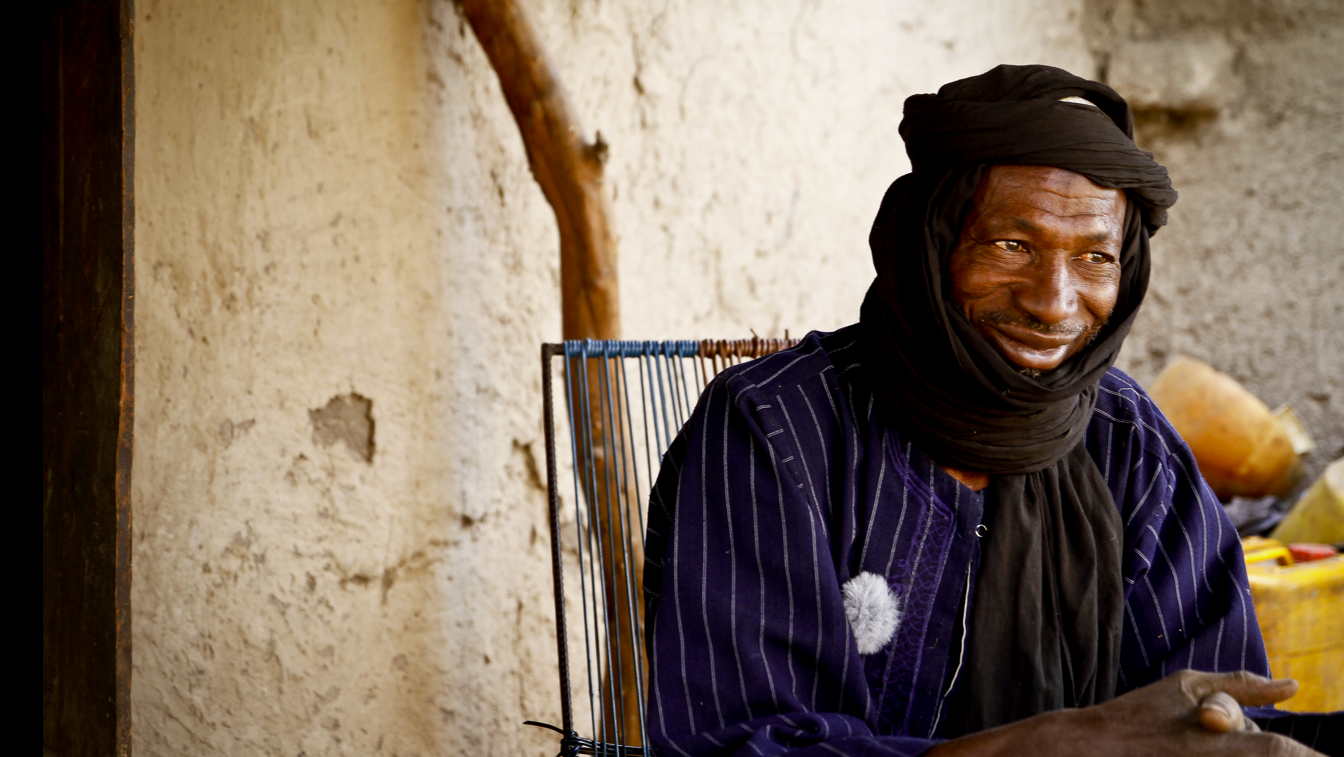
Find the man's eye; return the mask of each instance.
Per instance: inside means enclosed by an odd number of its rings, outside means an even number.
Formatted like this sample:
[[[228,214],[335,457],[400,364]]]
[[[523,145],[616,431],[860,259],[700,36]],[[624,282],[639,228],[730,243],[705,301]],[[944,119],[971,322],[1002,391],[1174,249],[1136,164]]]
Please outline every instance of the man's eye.
[[[1093,252],[1091,253],[1087,253],[1082,256],[1085,261],[1096,264],[1101,264],[1109,262],[1110,257],[1102,253]]]
[[[998,248],[1011,252],[1016,252],[1023,251],[1025,248],[1024,244],[1018,241],[1012,240],[1001,240],[994,243]]]

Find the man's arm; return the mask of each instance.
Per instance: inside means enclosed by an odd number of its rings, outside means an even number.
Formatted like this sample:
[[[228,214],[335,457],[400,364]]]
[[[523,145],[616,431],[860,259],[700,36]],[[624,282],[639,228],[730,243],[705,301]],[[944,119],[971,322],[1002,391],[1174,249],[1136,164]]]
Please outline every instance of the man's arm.
[[[1201,477],[1192,453],[1148,396],[1125,375],[1115,370],[1102,381],[1096,414],[1109,422],[1092,424],[1087,444],[1115,495],[1123,526],[1122,571],[1125,592],[1120,668],[1119,693],[1136,689],[1183,669],[1223,672],[1247,671],[1269,677],[1268,663],[1250,594],[1239,539],[1221,505]]]

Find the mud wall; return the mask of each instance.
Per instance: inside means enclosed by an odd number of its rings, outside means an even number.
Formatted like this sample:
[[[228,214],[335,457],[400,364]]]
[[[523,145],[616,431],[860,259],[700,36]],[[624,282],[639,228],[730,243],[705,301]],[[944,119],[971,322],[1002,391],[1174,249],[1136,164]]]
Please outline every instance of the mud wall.
[[[1288,402],[1297,410],[1317,442],[1317,451],[1304,459],[1308,481],[1344,452],[1344,216],[1340,211],[1344,190],[1344,58],[1344,4],[1327,0],[1090,0],[1083,29],[1105,77],[1139,106],[1138,139],[1168,167],[1181,197],[1171,213],[1171,224],[1154,237],[1154,269],[1149,299],[1122,354],[1121,365],[1147,383],[1177,354],[1190,354],[1233,376],[1273,408]]]
[[[537,344],[559,338],[557,239],[551,214],[529,174],[518,135],[481,50],[449,2],[246,2],[215,4],[146,0],[136,3],[138,358],[135,477],[134,730],[140,754],[554,754],[554,741],[519,722],[558,718],[541,461]],[[1154,114],[1144,128],[1185,194],[1159,244],[1153,299],[1125,359],[1142,379],[1178,350],[1210,359],[1274,402],[1292,400],[1325,446],[1340,444],[1339,260],[1340,119],[1337,5],[1262,1],[1267,27],[1240,28],[1188,3],[1114,10],[1067,0],[653,4],[633,0],[527,3],[585,124],[608,141],[626,336],[777,336],[852,323],[871,273],[865,237],[884,188],[907,167],[896,129],[904,97],[1001,62],[1049,62],[1089,75],[1110,65],[1113,43],[1164,38],[1171,23],[1225,40],[1242,93],[1214,117]]]

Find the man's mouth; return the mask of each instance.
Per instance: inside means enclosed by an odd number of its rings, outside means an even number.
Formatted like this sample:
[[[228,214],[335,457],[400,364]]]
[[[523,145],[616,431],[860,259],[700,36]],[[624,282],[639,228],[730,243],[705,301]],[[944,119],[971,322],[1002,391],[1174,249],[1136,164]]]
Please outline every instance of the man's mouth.
[[[1070,345],[1077,341],[1084,329],[1078,328],[1071,328],[1066,331],[1056,331],[1046,332],[1014,323],[1001,323],[990,323],[992,328],[1012,340],[1019,343],[1028,348],[1038,350],[1049,350]]]
[[[1020,368],[1036,371],[1050,370],[1062,363],[1069,355],[1074,345],[1086,336],[1087,328],[1077,324],[1064,324],[1050,325],[1026,321],[998,312],[987,314],[979,319],[982,333],[1005,358]]]

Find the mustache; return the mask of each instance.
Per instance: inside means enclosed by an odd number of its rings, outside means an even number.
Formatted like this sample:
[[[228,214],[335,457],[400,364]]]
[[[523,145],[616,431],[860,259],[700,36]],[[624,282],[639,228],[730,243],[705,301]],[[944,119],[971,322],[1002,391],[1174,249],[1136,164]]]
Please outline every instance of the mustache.
[[[990,311],[981,314],[978,320],[981,324],[1004,325],[1011,325],[1027,329],[1044,335],[1074,337],[1086,335],[1089,341],[1097,336],[1103,327],[1104,323],[1090,329],[1081,324],[1067,322],[1055,324],[1047,324],[1026,313],[1012,313],[1004,311]]]

